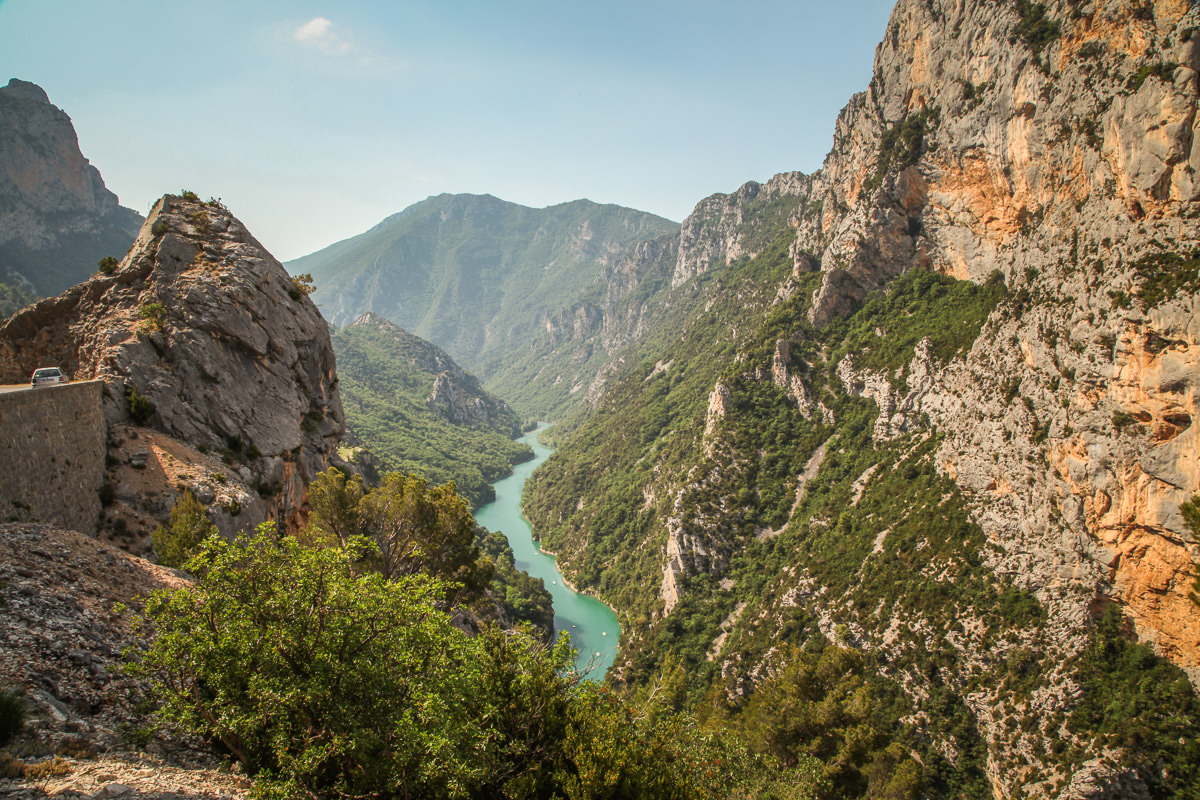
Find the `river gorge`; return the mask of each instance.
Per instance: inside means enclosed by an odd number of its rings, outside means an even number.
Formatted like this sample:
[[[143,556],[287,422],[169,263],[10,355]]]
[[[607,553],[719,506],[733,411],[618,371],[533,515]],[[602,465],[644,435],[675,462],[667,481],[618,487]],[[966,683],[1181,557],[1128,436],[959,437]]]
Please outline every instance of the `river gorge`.
[[[526,479],[552,454],[552,450],[536,441],[541,428],[524,436],[521,440],[534,450],[535,459],[516,465],[512,475],[494,484],[496,500],[479,509],[475,516],[478,523],[492,530],[503,532],[513,550],[516,567],[543,581],[553,600],[555,632],[568,631],[573,646],[577,651],[576,666],[587,679],[601,681],[616,658],[620,629],[615,613],[599,599],[575,592],[564,580],[556,565],[554,556],[543,552],[532,537],[532,529],[521,510],[521,495]]]

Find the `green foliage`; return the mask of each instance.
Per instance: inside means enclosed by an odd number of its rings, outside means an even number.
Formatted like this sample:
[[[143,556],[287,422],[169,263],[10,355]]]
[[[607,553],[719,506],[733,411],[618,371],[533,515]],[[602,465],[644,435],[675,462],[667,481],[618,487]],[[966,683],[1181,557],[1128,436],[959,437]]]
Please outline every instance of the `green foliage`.
[[[384,470],[419,473],[437,484],[452,481],[476,507],[494,498],[490,484],[510,473],[513,464],[530,459],[533,451],[511,439],[520,432],[520,420],[507,406],[482,390],[473,377],[460,372],[451,359],[434,346],[379,318],[373,322],[348,326],[333,334],[341,393],[349,430],[368,445]],[[461,375],[459,381],[468,403],[484,410],[487,423],[477,427],[452,421],[428,402],[436,379],[444,372]]]
[[[154,412],[154,406],[138,389],[134,384],[130,383],[125,386],[125,393],[129,408],[130,417],[135,424],[144,426]]]
[[[335,544],[344,550],[351,550],[356,541],[366,538],[374,543],[373,551],[362,556],[360,564],[390,579],[420,573],[428,574],[453,583],[463,592],[460,599],[476,598],[491,583],[493,565],[480,551],[476,542],[476,526],[464,500],[456,491],[454,485],[430,486],[424,478],[396,473],[386,475],[379,487],[366,491],[359,476],[348,478],[336,468],[317,475],[310,487],[311,512],[307,536],[313,542]]]
[[[1165,85],[1171,85],[1174,80],[1174,74],[1179,65],[1174,62],[1153,62],[1140,66],[1129,78],[1125,87],[1131,92],[1137,92],[1145,82],[1152,77],[1156,78]]]
[[[822,765],[823,798],[918,798],[928,781],[925,768],[911,754],[911,749],[894,740],[901,719],[910,709],[899,687],[877,676],[861,652],[830,646],[818,651],[790,648],[781,658],[783,666],[766,679],[742,707],[729,710],[731,729],[746,737],[757,751],[771,754],[787,767],[802,762],[806,757]]]
[[[1120,409],[1113,411],[1112,420],[1113,427],[1121,434],[1132,425],[1139,424],[1136,417]]]
[[[1180,505],[1180,511],[1195,536],[1200,537],[1200,495]],[[1192,590],[1189,595],[1191,599],[1196,605],[1200,607],[1200,564],[1194,567],[1196,575]]]
[[[291,276],[291,286],[288,291],[290,296],[293,300],[297,301],[312,294],[316,288],[314,284],[312,275],[309,273],[301,273]]]
[[[162,303],[156,302],[151,302],[141,305],[138,311],[139,323],[139,331],[143,332],[154,331],[162,331],[166,316],[166,308]]]
[[[476,637],[459,630],[442,607],[445,585],[425,575],[409,575],[393,580],[355,567],[372,549],[360,540],[348,548],[305,548],[289,537],[278,541],[270,524],[233,543],[210,537],[187,568],[199,577],[193,586],[153,594],[144,611],[156,634],[132,671],[151,680],[159,718],[222,744],[255,777],[259,796],[579,798],[712,798],[747,795],[760,787],[779,788],[770,762],[754,756],[734,740],[706,733],[656,695],[634,706],[606,688],[578,682],[565,636],[549,649],[522,633],[487,627]],[[819,780],[808,767],[785,774],[796,798],[813,796],[803,788]],[[754,796],[781,796],[772,790]]]
[[[1022,41],[1037,56],[1048,45],[1059,37],[1061,32],[1061,23],[1049,17],[1045,5],[1029,0],[1016,0],[1015,5],[1019,20],[1013,31],[1013,41]]]
[[[863,191],[869,194],[881,186],[884,178],[889,172],[902,170],[916,163],[926,150],[926,136],[936,129],[940,120],[940,111],[935,107],[926,107],[915,113],[911,113],[903,120],[894,124],[883,133],[877,158],[875,171],[864,183]]]
[[[1007,294],[1003,283],[990,282],[983,285],[960,281],[923,269],[913,269],[892,282],[886,290],[868,299],[861,311],[849,318],[833,323],[825,338],[837,342],[838,351],[832,360],[836,363],[844,353],[851,355],[856,369],[866,368],[890,373],[911,361],[916,344],[923,339],[929,339],[931,356],[943,363],[964,354],[974,342],[990,313]]]
[[[201,202],[198,195],[190,190],[185,189],[181,191],[180,195],[183,200],[190,202],[197,203]]]
[[[97,265],[99,273],[103,275],[109,275],[113,274],[119,265],[119,260],[111,256],[105,256],[99,260]]]
[[[160,564],[174,568],[182,567],[192,556],[204,540],[218,532],[216,526],[207,516],[205,508],[191,491],[183,490],[170,513],[168,526],[158,526],[152,534],[152,542]]]
[[[165,219],[159,218],[151,225],[151,231],[154,236],[161,236],[171,229],[168,223]]]
[[[513,626],[527,623],[548,638],[553,636],[554,626],[554,613],[551,594],[545,589],[544,581],[516,568],[513,553],[504,534],[479,527],[477,533],[479,548],[494,564],[493,582],[488,594],[501,611],[500,618]]]
[[[206,211],[202,208],[193,211],[187,214],[187,219],[202,233],[207,233],[210,229],[211,221]]]
[[[0,321],[34,302],[35,298],[16,286],[0,282]]]
[[[13,687],[0,688],[0,746],[8,744],[21,730],[24,726],[27,714],[27,708],[23,690]]]
[[[1121,764],[1134,768],[1150,788],[1152,797],[1189,799],[1200,794],[1200,740],[1195,736],[1200,727],[1200,699],[1182,671],[1154,654],[1150,648],[1125,637],[1120,606],[1111,603],[1094,630],[1090,646],[1080,658],[1074,677],[1082,692],[1079,701],[1066,722],[1070,731],[1120,753]]]
[[[1174,252],[1163,252],[1147,256],[1134,263],[1133,268],[1139,280],[1137,295],[1146,309],[1152,309],[1164,302],[1186,293],[1193,293],[1200,289],[1200,249],[1189,256]]]

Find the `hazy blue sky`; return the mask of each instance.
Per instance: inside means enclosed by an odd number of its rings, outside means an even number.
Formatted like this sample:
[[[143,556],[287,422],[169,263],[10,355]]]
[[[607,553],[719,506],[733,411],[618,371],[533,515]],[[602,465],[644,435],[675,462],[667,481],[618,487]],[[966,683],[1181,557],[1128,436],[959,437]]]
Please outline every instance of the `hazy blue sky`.
[[[864,89],[871,75],[874,46],[884,32],[892,0],[831,3],[812,0],[624,0],[586,3],[569,0],[422,0],[314,2],[307,0],[0,0],[0,85],[14,76],[40,84],[74,122],[82,149],[123,203],[144,213],[160,194],[187,189],[223,199],[277,258],[291,259],[368,229],[384,217],[434,193],[480,192],[536,207],[582,198],[631,206],[681,221],[702,197],[786,170],[817,170],[830,145],[835,116],[852,93]]]

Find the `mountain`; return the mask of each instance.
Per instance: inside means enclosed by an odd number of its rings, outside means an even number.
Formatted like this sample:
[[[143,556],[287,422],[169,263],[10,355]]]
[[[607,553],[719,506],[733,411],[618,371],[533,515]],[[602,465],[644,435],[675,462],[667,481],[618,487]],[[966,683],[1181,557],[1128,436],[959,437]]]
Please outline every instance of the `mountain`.
[[[103,411],[107,423],[108,479],[114,494],[102,524],[125,548],[137,553],[150,547],[149,533],[167,517],[184,487],[198,497],[221,530],[228,535],[270,518],[293,530],[305,519],[308,482],[336,461],[336,448],[345,426],[327,325],[301,288],[223,205],[188,194],[164,197],[156,204],[128,254],[110,274],[97,274],[61,294],[19,312],[0,327],[0,382],[25,382],[34,365],[58,365],[75,380],[103,380]]]
[[[640,245],[676,234],[677,224],[643,212],[581,200],[536,210],[487,196],[442,194],[423,201],[387,219],[369,231],[287,264],[292,274],[311,273],[318,288],[314,298],[332,324],[343,325],[370,310],[446,350],[455,360],[480,377],[485,387],[505,398],[526,418],[547,416],[569,402],[584,384],[575,376],[572,361],[545,357],[565,330],[599,328],[597,301],[609,290],[603,276]],[[537,364],[537,374],[528,374],[529,363]]]
[[[120,258],[128,250],[143,221],[139,213],[120,206],[117,197],[106,188],[98,170],[82,155],[73,125],[65,112],[51,104],[44,90],[34,84],[14,78],[0,90],[0,280],[36,296],[54,295],[92,275],[101,257]]]
[[[509,473],[513,464],[533,457],[530,449],[513,441],[520,433],[520,419],[506,404],[482,390],[476,378],[463,370],[445,352],[372,312],[366,312],[351,324],[336,331],[331,337],[338,364],[339,387],[345,408],[348,430],[360,441],[366,442],[384,470],[419,473],[438,485],[453,480],[459,491],[477,506],[494,498],[490,484]]]
[[[608,373],[596,410],[562,429],[559,450],[531,480],[524,505],[537,534],[570,579],[617,608],[624,632],[615,680],[637,689],[680,667],[696,708],[786,761],[816,754],[840,796],[1188,797],[1200,790],[1195,731],[1200,729],[1200,605],[1194,600],[1200,489],[1196,434],[1200,300],[1196,115],[1200,53],[1196,5],[1176,2],[967,2],[899,0],[876,55],[874,77],[838,118],[832,151],[815,175],[788,174],[704,201],[682,226],[670,279],[650,269],[643,329]]]

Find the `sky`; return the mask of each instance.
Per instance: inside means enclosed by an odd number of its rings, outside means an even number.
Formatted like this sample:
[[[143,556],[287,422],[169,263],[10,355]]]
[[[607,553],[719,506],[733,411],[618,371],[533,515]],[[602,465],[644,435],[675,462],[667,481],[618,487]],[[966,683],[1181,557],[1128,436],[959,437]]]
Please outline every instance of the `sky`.
[[[291,260],[362,232],[417,201],[443,192],[488,194],[537,208],[582,198],[633,207],[680,222],[703,197],[788,170],[815,171],[830,148],[836,115],[854,92],[865,90],[893,0],[832,3],[813,0],[504,0],[194,0],[0,0],[0,85],[15,77],[38,84],[72,118],[83,152],[124,204],[144,214],[161,194],[189,189],[204,198],[219,197],[278,259]]]

